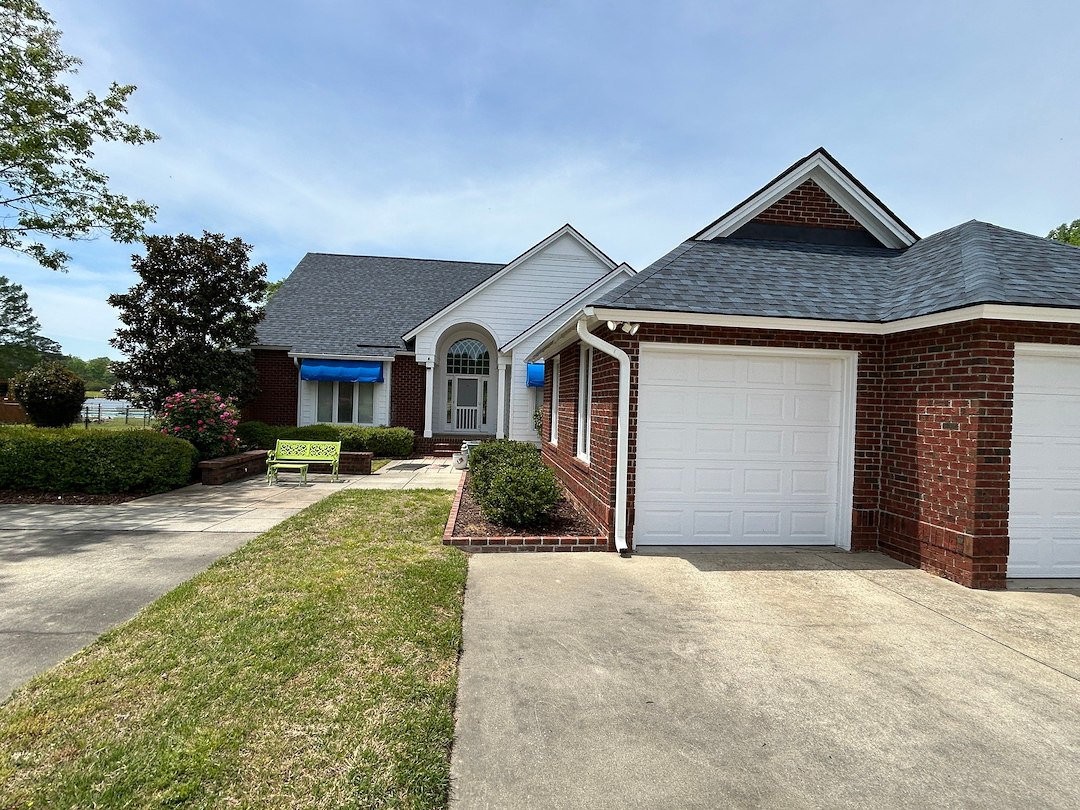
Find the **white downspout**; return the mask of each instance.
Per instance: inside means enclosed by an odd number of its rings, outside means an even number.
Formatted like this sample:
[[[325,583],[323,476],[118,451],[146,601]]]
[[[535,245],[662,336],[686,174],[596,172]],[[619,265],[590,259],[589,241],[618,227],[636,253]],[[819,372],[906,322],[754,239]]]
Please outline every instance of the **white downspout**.
[[[619,364],[619,381],[617,431],[615,523],[615,542],[617,550],[624,554],[629,551],[626,538],[628,462],[628,443],[630,404],[630,360],[625,351],[599,338],[587,329],[585,317],[577,321],[576,327],[579,338],[588,345],[618,360]]]

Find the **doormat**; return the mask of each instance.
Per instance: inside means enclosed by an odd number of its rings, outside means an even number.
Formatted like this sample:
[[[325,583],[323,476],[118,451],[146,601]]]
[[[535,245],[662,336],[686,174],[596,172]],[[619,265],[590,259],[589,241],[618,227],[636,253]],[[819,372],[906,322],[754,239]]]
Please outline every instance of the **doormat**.
[[[396,471],[399,470],[412,471],[419,470],[430,465],[427,463],[405,463],[401,464],[397,464],[389,469]]]

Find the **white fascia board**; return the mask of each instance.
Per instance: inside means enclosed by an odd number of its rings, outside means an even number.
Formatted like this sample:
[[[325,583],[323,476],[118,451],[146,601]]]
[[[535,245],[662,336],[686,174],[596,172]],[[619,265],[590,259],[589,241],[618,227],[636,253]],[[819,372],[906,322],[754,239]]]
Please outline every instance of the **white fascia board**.
[[[614,262],[601,252],[570,225],[566,224],[497,271],[490,277],[455,300],[404,335],[403,340],[407,341],[412,339],[442,316],[456,308],[496,282],[526,261],[544,250],[564,235],[569,235],[610,269],[615,267]]]
[[[558,353],[578,340],[576,329],[577,322],[584,317],[589,317],[588,312],[591,308],[577,309],[566,319],[560,325],[551,335],[526,358],[526,363],[545,359]],[[590,316],[589,321],[590,325],[595,321]]]
[[[1071,324],[1080,324],[1080,309],[1073,309],[996,304],[983,304],[883,323],[839,321],[791,318],[612,309],[587,307],[583,313],[599,320],[611,320],[682,325],[715,326],[780,331],[825,332],[876,335],[885,335],[974,320],[998,320]]]
[[[602,288],[613,279],[621,275],[629,277],[635,276],[637,272],[627,264],[623,263],[576,295],[559,308],[535,323],[503,345],[498,351],[503,352],[510,352],[517,345],[540,330],[565,316],[568,312],[577,310],[582,300]]]
[[[762,190],[700,235],[697,240],[704,241],[729,235],[753,219],[809,179],[813,180],[864,227],[889,248],[902,248],[914,244],[916,238],[822,155],[818,154],[790,174]]]
[[[386,361],[393,362],[394,356],[388,356],[330,354],[288,352],[288,356],[293,358],[304,359],[354,360],[369,361]]]

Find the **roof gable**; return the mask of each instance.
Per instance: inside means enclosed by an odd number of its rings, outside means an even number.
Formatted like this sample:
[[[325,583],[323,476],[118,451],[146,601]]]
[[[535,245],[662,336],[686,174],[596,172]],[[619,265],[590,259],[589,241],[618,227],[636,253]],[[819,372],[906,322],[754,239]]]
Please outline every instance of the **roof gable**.
[[[403,335],[403,340],[409,340],[414,338],[427,327],[460,306],[526,263],[530,259],[547,250],[565,237],[573,241],[585,254],[595,258],[609,271],[617,267],[614,262],[574,228],[570,224],[566,224],[504,266],[481,283],[465,292],[446,306],[417,324]]]
[[[704,241],[734,236],[746,226],[799,226],[825,230],[858,232],[866,231],[880,247],[905,248],[915,243],[919,237],[823,148],[819,148],[790,167],[768,184],[692,237],[693,240]],[[756,230],[747,235],[760,237],[760,231]]]

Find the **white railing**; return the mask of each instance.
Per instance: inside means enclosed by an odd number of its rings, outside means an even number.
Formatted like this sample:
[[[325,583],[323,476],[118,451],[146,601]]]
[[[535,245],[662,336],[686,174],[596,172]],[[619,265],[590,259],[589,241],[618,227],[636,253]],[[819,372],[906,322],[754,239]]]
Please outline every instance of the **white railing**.
[[[457,406],[456,411],[455,428],[459,430],[477,430],[478,426],[478,418],[479,408],[475,406],[471,407],[465,407]]]

